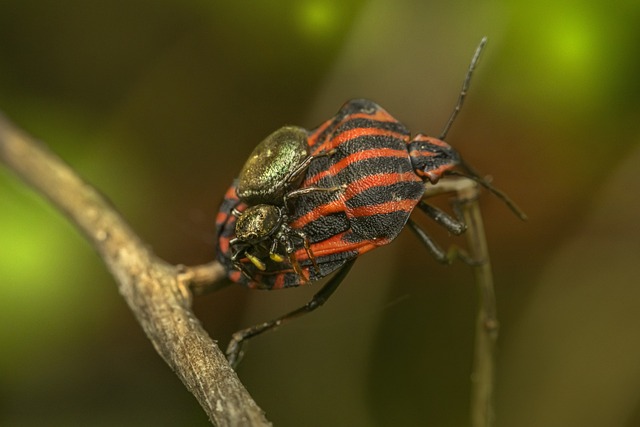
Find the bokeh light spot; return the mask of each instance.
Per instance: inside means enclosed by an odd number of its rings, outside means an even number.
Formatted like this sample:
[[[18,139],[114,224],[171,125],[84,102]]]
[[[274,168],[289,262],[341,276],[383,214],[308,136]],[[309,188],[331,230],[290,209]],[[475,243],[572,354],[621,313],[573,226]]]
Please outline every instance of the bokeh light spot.
[[[296,18],[301,32],[309,37],[319,39],[323,39],[333,34],[339,26],[340,17],[340,9],[335,6],[333,2],[318,0],[313,1],[308,1],[300,3]]]

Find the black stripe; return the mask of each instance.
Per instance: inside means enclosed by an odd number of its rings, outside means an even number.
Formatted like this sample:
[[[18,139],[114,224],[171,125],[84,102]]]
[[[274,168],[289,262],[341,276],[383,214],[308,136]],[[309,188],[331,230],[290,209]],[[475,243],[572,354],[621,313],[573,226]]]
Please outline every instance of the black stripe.
[[[343,142],[336,148],[336,152],[329,157],[333,162],[337,162],[342,159],[352,154],[370,150],[374,150],[383,148],[397,150],[407,150],[407,145],[404,140],[390,136],[382,135],[364,135],[362,136],[358,136]]]
[[[309,267],[311,281],[317,280],[330,274],[339,269],[349,260],[356,258],[359,254],[356,252],[350,251],[346,251],[317,258],[316,262],[320,270],[320,275],[317,274],[313,266]]]
[[[328,188],[345,184],[350,184],[367,176],[374,175],[413,172],[412,166],[408,158],[392,157],[378,157],[363,160],[349,164],[349,165],[341,170],[337,174],[326,176],[317,181],[316,186]]]
[[[420,181],[401,181],[390,185],[371,187],[362,191],[346,201],[347,209],[358,208],[368,206],[376,205],[389,202],[405,200],[413,200],[417,202],[421,197],[424,191],[424,184]]]
[[[354,234],[348,235],[349,241],[354,242],[369,241],[375,239],[394,239],[401,232],[409,217],[410,213],[403,211],[397,211],[395,212],[365,216],[355,217],[350,219],[351,228]]]
[[[406,150],[407,145],[401,139],[385,136],[364,136],[351,139],[338,146],[336,152],[330,156],[320,157],[314,160],[309,167],[307,173],[306,177],[312,177],[327,170],[333,165],[339,162],[343,159],[354,154],[379,149]],[[356,162],[344,169],[354,168],[357,163],[359,168],[366,168],[369,172],[366,174],[379,173],[377,169],[395,167],[394,171],[403,172],[413,170],[408,152],[406,157],[378,157],[382,160],[376,163],[375,158],[362,160],[362,162]],[[392,166],[387,162],[396,162]]]
[[[316,243],[330,238],[349,229],[349,222],[344,212],[336,213],[336,214],[321,216],[318,219],[307,224],[302,229],[303,233],[306,235],[311,243]]]

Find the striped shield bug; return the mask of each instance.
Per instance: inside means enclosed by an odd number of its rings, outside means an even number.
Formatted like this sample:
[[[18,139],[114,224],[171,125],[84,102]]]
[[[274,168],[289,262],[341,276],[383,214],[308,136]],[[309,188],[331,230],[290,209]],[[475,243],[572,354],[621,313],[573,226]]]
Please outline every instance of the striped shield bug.
[[[412,138],[408,129],[375,102],[362,99],[352,100],[343,105],[336,115],[311,131],[295,127],[281,128],[258,145],[223,199],[217,218],[217,258],[226,267],[229,279],[252,288],[277,289],[298,286],[334,274],[306,305],[274,320],[241,330],[234,334],[227,350],[227,357],[233,366],[239,361],[245,341],[286,321],[311,311],[322,305],[338,287],[357,258],[366,252],[389,243],[408,225],[438,260],[450,263],[452,255],[442,250],[410,217],[416,206],[453,234],[461,234],[466,229],[463,223],[423,201],[425,181],[435,185],[444,175],[457,174],[472,178],[502,199],[523,220],[525,215],[505,195],[479,176],[444,139],[464,101],[471,77],[487,39],[483,39],[477,49],[467,72],[457,104],[441,135],[437,138],[419,134]],[[457,253],[464,261],[471,262],[463,253]]]

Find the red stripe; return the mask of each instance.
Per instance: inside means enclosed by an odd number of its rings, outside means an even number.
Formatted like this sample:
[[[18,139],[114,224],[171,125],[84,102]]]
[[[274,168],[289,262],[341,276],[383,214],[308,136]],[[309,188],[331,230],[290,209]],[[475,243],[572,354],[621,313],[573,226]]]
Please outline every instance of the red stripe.
[[[226,213],[221,211],[217,214],[216,219],[216,224],[222,224],[227,222],[227,218],[229,218],[229,216],[231,216]]]
[[[231,185],[233,186],[230,186],[225,194],[224,198],[227,199],[235,199],[237,200],[238,198],[235,185]]]
[[[457,165],[453,164],[446,164],[434,169],[428,171],[416,170],[416,175],[427,177],[432,184],[436,184],[446,171],[453,169]]]
[[[355,196],[359,193],[373,187],[379,187],[391,185],[400,182],[404,182],[421,181],[412,170],[409,172],[398,173],[378,174],[368,175],[358,180],[350,182],[346,189],[345,196],[346,200],[348,200]]]
[[[315,243],[311,245],[311,250],[314,257],[319,257],[338,253],[356,251],[359,255],[389,242],[387,240],[367,241],[362,241],[350,242],[345,239],[346,235],[354,233],[350,230],[335,235],[328,239]],[[305,249],[301,249],[296,252],[296,258],[300,260],[307,260],[308,258]]]
[[[231,281],[235,282],[239,282],[241,278],[242,274],[240,271],[236,270],[231,270],[228,275]]]
[[[355,208],[348,211],[349,216],[356,217],[371,216],[379,214],[383,214],[400,211],[411,212],[418,201],[411,199],[406,200],[386,202],[385,203]]]
[[[354,153],[334,164],[328,169],[317,174],[306,178],[305,186],[314,184],[321,179],[327,176],[335,175],[351,164],[364,160],[379,157],[400,157],[405,158],[409,155],[406,150],[399,150],[388,148],[380,148],[382,149],[368,150]]]
[[[325,152],[337,147],[346,142],[352,139],[365,136],[387,136],[400,139],[408,142],[409,136],[405,134],[398,133],[390,130],[378,128],[356,128],[347,130],[346,130],[336,135],[334,135],[314,150],[314,154]],[[363,117],[370,118],[370,116],[365,116]],[[397,123],[395,120],[393,123]]]
[[[345,210],[344,202],[341,200],[337,200],[326,204],[321,205],[304,215],[300,217],[290,224],[294,228],[300,229],[322,216],[328,215],[340,212],[344,212]]]
[[[218,242],[220,250],[220,252],[224,254],[228,254],[229,252],[229,239],[224,237],[220,237]]]
[[[271,289],[281,289],[283,288],[285,283],[284,278],[285,278],[285,274],[280,274],[276,276],[276,280],[275,280]]]
[[[317,138],[325,131],[327,127],[333,123],[333,120],[330,119],[322,124],[317,128],[313,131],[313,132],[308,138],[308,144],[310,148],[313,148],[316,143],[317,145]]]

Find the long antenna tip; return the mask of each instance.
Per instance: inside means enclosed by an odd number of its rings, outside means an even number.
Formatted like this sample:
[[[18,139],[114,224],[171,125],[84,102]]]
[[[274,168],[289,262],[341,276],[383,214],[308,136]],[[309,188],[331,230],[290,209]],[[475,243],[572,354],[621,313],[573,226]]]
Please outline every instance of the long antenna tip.
[[[461,161],[460,165],[466,173],[451,171],[449,172],[451,173],[470,178],[488,190],[504,202],[511,211],[522,221],[527,221],[528,219],[527,215],[519,208],[517,204],[502,191],[491,184],[488,180],[481,177],[478,172],[465,162]]]
[[[446,137],[454,121],[461,109],[470,85],[472,75],[480,58],[480,55],[487,41],[487,37],[485,35],[481,40],[475,51],[465,77],[456,105],[439,137],[440,140],[444,140]]]

